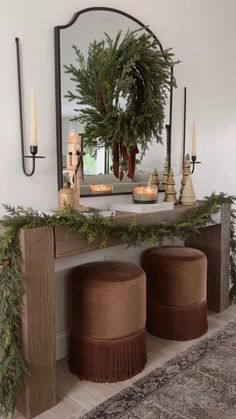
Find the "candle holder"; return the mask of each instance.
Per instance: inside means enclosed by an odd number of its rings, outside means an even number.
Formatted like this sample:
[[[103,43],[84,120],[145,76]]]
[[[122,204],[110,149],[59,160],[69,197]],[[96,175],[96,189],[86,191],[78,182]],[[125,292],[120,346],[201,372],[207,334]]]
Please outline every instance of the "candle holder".
[[[192,155],[191,158],[190,164],[192,164],[192,168],[191,173],[193,174],[195,169],[195,165],[197,164],[201,164],[201,162],[199,161],[197,161],[197,157],[194,155]]]
[[[182,163],[184,167],[185,156],[186,140],[186,119],[187,101],[187,89],[188,88],[184,87],[184,110],[183,129],[183,148]],[[192,169],[191,173],[194,173],[195,167],[196,164],[200,164],[202,162],[198,161],[196,155],[193,155],[192,154],[190,163],[192,164]]]
[[[36,156],[38,150],[38,146],[32,145],[30,147],[30,151],[31,155],[24,155],[24,143],[23,138],[21,138],[22,152],[22,168],[25,175],[29,177],[33,175],[35,171],[35,160],[38,159],[45,158],[45,156]],[[28,173],[26,170],[24,162],[24,159],[32,159],[32,168],[30,172]]]
[[[132,194],[133,202],[139,204],[152,204],[157,202],[157,198],[158,188],[155,186],[141,186],[139,187],[135,187],[132,192]]]
[[[25,175],[29,177],[33,175],[35,171],[35,160],[45,158],[45,156],[36,156],[38,150],[38,146],[36,145],[30,145],[30,151],[31,155],[29,156],[25,155],[24,152],[24,138],[23,119],[22,98],[21,77],[20,55],[19,42],[19,38],[15,38],[16,46],[17,60],[17,64],[18,86],[19,106],[20,128],[21,146],[22,168]],[[25,165],[25,159],[32,159],[32,168],[30,172],[27,172]]]

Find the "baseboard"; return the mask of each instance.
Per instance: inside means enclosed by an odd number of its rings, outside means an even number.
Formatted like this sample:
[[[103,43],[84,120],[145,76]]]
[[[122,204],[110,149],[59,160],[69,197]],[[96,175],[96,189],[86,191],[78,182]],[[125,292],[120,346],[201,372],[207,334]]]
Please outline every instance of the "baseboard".
[[[67,356],[68,356],[69,352],[69,329],[67,329],[65,330],[57,333],[56,336],[56,360],[58,360]]]

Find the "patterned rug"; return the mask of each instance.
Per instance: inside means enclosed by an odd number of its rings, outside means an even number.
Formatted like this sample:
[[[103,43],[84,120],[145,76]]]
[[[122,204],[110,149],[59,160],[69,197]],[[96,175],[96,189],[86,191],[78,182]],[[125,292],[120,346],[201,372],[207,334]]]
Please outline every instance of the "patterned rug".
[[[162,366],[156,369],[121,392],[107,400],[83,416],[83,419],[137,419],[222,419],[236,419],[236,320],[230,322],[225,326],[169,361]]]

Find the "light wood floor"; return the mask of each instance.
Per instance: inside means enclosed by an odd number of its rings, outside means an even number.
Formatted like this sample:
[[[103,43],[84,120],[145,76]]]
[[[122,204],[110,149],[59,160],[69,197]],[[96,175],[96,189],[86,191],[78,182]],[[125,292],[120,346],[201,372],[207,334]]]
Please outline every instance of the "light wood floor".
[[[37,416],[37,419],[77,419],[93,408],[131,384],[138,379],[162,364],[206,336],[205,334],[202,338],[186,342],[169,341],[154,337],[149,334],[147,336],[148,358],[148,362],[143,372],[132,378],[123,382],[111,384],[102,384],[92,383],[85,381],[79,381],[76,376],[69,373],[66,358],[57,362],[57,390],[58,404],[51,409]],[[209,329],[208,334],[223,326],[229,321],[236,318],[236,304],[221,313],[208,312],[208,323]],[[14,419],[20,419],[23,417],[16,413]]]

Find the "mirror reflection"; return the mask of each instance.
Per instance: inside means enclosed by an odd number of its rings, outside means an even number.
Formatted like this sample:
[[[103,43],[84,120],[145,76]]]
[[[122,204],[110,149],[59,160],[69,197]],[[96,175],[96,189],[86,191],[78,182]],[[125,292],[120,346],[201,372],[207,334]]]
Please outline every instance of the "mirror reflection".
[[[66,158],[68,151],[68,137],[74,132],[81,133],[83,138],[84,127],[82,123],[72,120],[75,116],[75,106],[78,110],[78,106],[73,101],[69,101],[66,97],[68,91],[75,91],[75,82],[71,80],[71,75],[65,73],[65,65],[72,64],[76,66],[76,56],[73,47],[75,45],[87,60],[89,46],[95,40],[98,42],[104,39],[104,34],[108,34],[110,38],[114,39],[119,31],[123,31],[121,37],[129,31],[140,29],[141,26],[133,20],[126,16],[109,10],[92,10],[80,15],[76,21],[70,26],[68,25],[59,31],[60,52],[60,87],[61,127],[61,143],[60,169],[63,175],[63,180],[67,180],[68,176]],[[107,150],[103,147],[91,152],[83,143],[83,163],[84,179],[81,183],[81,195],[86,195],[91,193],[91,189],[88,185],[103,184],[112,184],[111,193],[120,193],[131,192],[134,186],[139,185],[146,185],[151,174],[156,168],[159,173],[159,179],[160,183],[167,149],[166,130],[164,129],[161,134],[163,144],[156,143],[155,137],[141,160],[141,152],[136,155],[136,169],[133,181],[125,174],[121,183],[114,175],[112,168],[112,159],[111,150]],[[170,119],[169,110],[170,104],[168,99],[165,108],[165,124],[168,124]],[[147,31],[144,27],[142,31]]]

